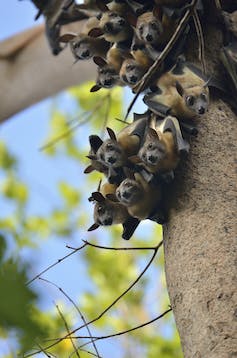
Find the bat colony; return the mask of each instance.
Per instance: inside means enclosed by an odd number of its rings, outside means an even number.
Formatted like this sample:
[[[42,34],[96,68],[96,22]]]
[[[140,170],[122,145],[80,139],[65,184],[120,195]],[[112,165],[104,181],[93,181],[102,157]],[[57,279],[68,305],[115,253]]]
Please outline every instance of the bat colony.
[[[42,12],[46,21],[46,33],[53,53],[57,55],[62,49],[62,45],[68,43],[75,61],[92,59],[98,68],[98,75],[90,92],[95,92],[103,88],[111,88],[116,85],[128,86],[136,93],[137,85],[171,39],[186,11],[192,7],[191,15],[178,39],[155,74],[151,77],[142,99],[149,109],[143,114],[134,114],[134,121],[116,134],[111,128],[107,128],[108,139],[103,140],[97,135],[89,136],[90,150],[88,156],[90,163],[83,173],[87,174],[95,170],[103,174],[106,179],[104,185],[99,184],[97,191],[93,192],[89,199],[94,205],[94,222],[87,231],[92,231],[101,226],[123,224],[122,238],[129,240],[142,219],[150,219],[162,225],[167,219],[163,189],[164,185],[171,185],[182,154],[189,151],[189,145],[185,137],[189,134],[196,134],[195,118],[204,115],[208,111],[210,79],[202,71],[186,61],[183,55],[186,39],[189,34],[199,30],[193,25],[200,22],[205,13],[202,1],[176,0],[141,0],[85,1],[80,5],[68,0],[50,0],[33,2],[39,10],[38,17]],[[216,1],[216,8],[225,28],[225,37],[221,55],[221,59],[230,78],[233,88],[237,90],[237,6],[231,2],[223,9],[220,1]],[[62,25],[87,18],[87,20],[81,33],[60,33]]]

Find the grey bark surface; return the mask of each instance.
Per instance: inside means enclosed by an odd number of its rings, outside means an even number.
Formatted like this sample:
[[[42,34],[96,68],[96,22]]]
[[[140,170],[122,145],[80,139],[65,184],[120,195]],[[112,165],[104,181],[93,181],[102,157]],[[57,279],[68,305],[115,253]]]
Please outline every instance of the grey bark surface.
[[[171,209],[169,222],[164,227],[165,268],[168,290],[185,358],[232,358],[237,357],[237,259],[236,251],[237,235],[236,213],[237,203],[236,145],[237,133],[237,117],[228,104],[216,97],[211,99],[209,111],[198,120],[198,136],[190,141],[191,147],[189,155],[180,165],[177,173],[174,187],[169,197]],[[208,26],[205,30],[206,57],[209,72],[219,76],[223,73],[217,73],[219,66],[219,50],[221,46],[221,35],[219,30],[213,25]],[[195,49],[191,49],[190,54],[197,53]]]

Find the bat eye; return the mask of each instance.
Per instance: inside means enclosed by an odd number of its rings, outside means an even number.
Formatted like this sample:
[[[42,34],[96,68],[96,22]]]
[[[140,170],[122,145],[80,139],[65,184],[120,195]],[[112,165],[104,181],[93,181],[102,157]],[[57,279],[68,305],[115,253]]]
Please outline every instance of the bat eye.
[[[152,149],[153,146],[151,142],[147,147],[148,149]]]
[[[80,43],[78,41],[77,43],[73,43],[73,48],[76,49],[80,47]]]
[[[98,214],[104,214],[105,210],[102,206],[99,206],[98,209]]]
[[[207,100],[207,97],[205,93],[201,93],[200,98],[205,101]]]
[[[111,144],[107,144],[107,146],[106,146],[108,150],[113,150],[114,148],[115,147]]]
[[[157,27],[156,22],[155,24],[154,22],[150,24],[151,28],[154,30],[156,30]]]
[[[139,33],[142,34],[143,32],[143,25],[141,25],[138,30],[139,30]]]
[[[112,12],[112,14],[111,12],[109,16],[112,18],[114,18],[120,16],[116,13]]]
[[[187,96],[186,98],[186,102],[188,106],[193,106],[194,104],[194,96]]]

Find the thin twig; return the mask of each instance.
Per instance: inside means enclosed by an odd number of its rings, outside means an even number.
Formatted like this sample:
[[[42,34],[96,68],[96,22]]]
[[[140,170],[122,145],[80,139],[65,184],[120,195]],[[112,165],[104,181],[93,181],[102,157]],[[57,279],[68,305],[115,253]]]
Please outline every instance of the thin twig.
[[[194,13],[193,18],[196,31],[198,39],[199,45],[199,59],[202,65],[202,70],[204,74],[206,74],[206,70],[205,55],[205,46],[203,34],[201,23],[199,18],[198,13],[196,9],[194,9]]]
[[[137,92],[128,108],[125,118],[125,120],[126,120],[132,108],[140,93],[145,89],[147,84],[152,77],[158,69],[173,47],[176,42],[178,38],[181,34],[190,17],[197,2],[197,0],[193,0],[188,9],[181,20],[174,33],[165,47],[161,53],[153,64],[143,77],[133,89]]]
[[[86,240],[82,240],[83,242],[89,246],[90,246],[101,249],[110,250],[120,251],[135,250],[155,250],[156,248],[156,246],[150,247],[111,247],[99,245],[91,243]],[[67,248],[75,250],[76,249],[71,247],[67,245],[66,245]]]
[[[95,340],[101,340],[110,338],[122,335],[133,331],[148,325],[162,318],[163,317],[173,309],[171,308],[168,309],[160,315],[149,321],[137,326],[127,330],[112,334],[104,336],[96,336],[92,337],[94,341]],[[91,337],[87,336],[75,336],[71,338],[74,339],[88,339]],[[86,345],[91,343],[92,342],[87,342],[82,345],[82,347]],[[69,338],[68,336],[67,339]]]
[[[72,299],[63,289],[53,282],[50,281],[41,277],[39,279],[54,286],[55,287],[70,301],[75,308],[79,314],[86,327],[87,331],[90,337],[91,335],[92,337],[89,326],[88,326],[86,321],[81,311],[76,304]],[[96,353],[95,356],[99,357],[99,354],[96,346],[94,342],[93,341],[93,346],[94,348]]]
[[[78,123],[77,123],[66,131],[39,148],[40,151],[44,150],[52,146],[60,140],[66,137],[71,133],[73,132],[79,127],[83,125],[93,118],[93,114],[100,108],[104,101],[106,99],[110,97],[110,94],[108,94],[102,98],[94,107],[91,111],[82,113],[84,114],[81,115],[86,117],[82,120]]]
[[[60,263],[78,251],[82,249],[86,246],[87,246],[87,244],[83,244],[82,246],[75,249],[70,253],[63,257],[59,259],[54,263],[49,266],[34,277],[25,284],[28,285],[30,284],[37,279],[43,274],[45,273],[53,267]]]
[[[99,320],[104,314],[108,312],[110,308],[114,306],[124,295],[132,289],[141,278],[147,270],[155,258],[157,253],[159,249],[162,246],[163,242],[162,240],[154,249],[154,252],[151,258],[148,263],[140,274],[132,284],[118,297],[98,316],[85,324],[80,326],[76,328],[72,331],[70,333],[71,335],[79,330],[83,328],[87,325],[91,324]],[[62,341],[70,335],[66,335],[63,337],[59,338],[53,343],[52,343],[46,347],[44,347],[44,349],[48,349],[56,345]],[[25,358],[38,354],[41,351],[36,351],[30,355],[26,355]]]
[[[38,342],[37,345],[41,350],[48,358],[54,357],[56,356],[51,353],[49,354],[50,353],[46,352],[46,350],[42,347],[41,346]]]
[[[58,305],[55,304],[57,310],[62,320],[63,321],[68,334],[69,334],[69,338],[73,347],[74,351],[76,354],[78,358],[80,358],[80,357],[77,347],[75,345],[74,341],[70,335],[70,330],[65,318]]]

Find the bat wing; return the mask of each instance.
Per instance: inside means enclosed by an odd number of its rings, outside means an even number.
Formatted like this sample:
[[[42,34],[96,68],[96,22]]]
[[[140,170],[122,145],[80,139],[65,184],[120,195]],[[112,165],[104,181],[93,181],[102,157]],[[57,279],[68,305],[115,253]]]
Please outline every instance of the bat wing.
[[[161,123],[159,125],[159,130],[164,133],[166,131],[171,131],[176,141],[178,150],[179,152],[182,151],[189,152],[189,143],[183,138],[180,127],[179,123],[176,117],[170,116],[167,117],[161,121],[157,121]]]
[[[143,101],[148,107],[151,111],[159,115],[164,116],[168,116],[170,109],[169,107],[157,101],[155,97],[160,95],[157,93],[151,93],[144,96]]]
[[[138,136],[141,140],[144,136],[144,134],[148,124],[148,118],[145,116],[146,117],[142,118],[141,119],[137,121],[137,124],[133,131],[132,131],[130,135],[132,135],[130,136],[134,135]]]
[[[135,231],[140,222],[141,221],[133,217],[129,217],[123,224],[123,229],[122,238],[126,240],[129,240]]]
[[[221,51],[221,58],[222,62],[226,69],[235,87],[235,90],[237,90],[237,41],[233,43],[232,44],[222,48]]]

